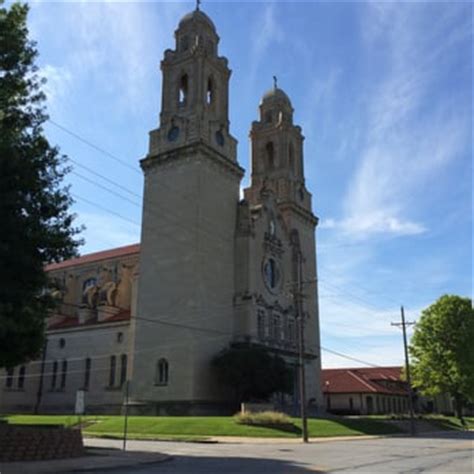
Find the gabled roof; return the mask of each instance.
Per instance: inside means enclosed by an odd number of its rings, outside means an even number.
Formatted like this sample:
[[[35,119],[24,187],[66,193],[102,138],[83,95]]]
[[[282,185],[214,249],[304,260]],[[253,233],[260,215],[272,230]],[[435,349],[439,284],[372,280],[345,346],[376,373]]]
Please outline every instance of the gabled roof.
[[[46,265],[45,270],[50,271],[58,270],[74,266],[81,265],[114,258],[127,256],[134,254],[139,254],[140,248],[140,244],[139,243],[121,247],[98,252],[88,254],[61,262]]]
[[[341,393],[372,393],[406,395],[407,391],[405,382],[401,380],[402,367],[382,367],[378,368],[357,368],[325,369],[321,371],[321,383],[323,392],[332,394]]]

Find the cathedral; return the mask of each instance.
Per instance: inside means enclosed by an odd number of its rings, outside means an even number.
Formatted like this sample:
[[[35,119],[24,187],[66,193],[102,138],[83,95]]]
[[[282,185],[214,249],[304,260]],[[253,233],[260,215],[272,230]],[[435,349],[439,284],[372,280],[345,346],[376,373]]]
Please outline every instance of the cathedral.
[[[163,78],[159,127],[150,132],[148,153],[140,162],[144,175],[143,217],[140,244],[98,252],[47,266],[46,271],[56,284],[57,311],[48,318],[47,341],[41,358],[5,372],[0,390],[0,412],[16,412],[73,413],[77,390],[84,390],[86,413],[120,413],[126,399],[131,414],[222,414],[235,412],[228,390],[218,384],[210,362],[221,350],[237,343],[257,344],[284,358],[295,371],[294,394],[273,396],[280,409],[297,407],[299,396],[299,330],[304,336],[304,362],[308,408],[316,413],[321,410],[319,326],[315,230],[318,221],[312,210],[311,193],[305,188],[302,129],[293,123],[293,109],[289,96],[275,84],[260,100],[258,119],[251,124],[251,185],[240,194],[240,183],[245,173],[236,156],[237,141],[231,134],[229,119],[229,82],[231,74],[227,59],[218,53],[219,38],[212,20],[198,8],[182,18],[175,33],[175,49],[165,51],[161,66]]]

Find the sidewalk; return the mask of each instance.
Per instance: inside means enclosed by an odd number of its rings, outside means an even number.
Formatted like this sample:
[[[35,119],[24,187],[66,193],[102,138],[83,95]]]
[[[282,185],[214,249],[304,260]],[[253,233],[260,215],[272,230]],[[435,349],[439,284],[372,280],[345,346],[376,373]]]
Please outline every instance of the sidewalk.
[[[34,474],[89,471],[100,469],[110,469],[162,462],[172,458],[168,455],[156,452],[146,451],[130,451],[124,452],[116,448],[112,449],[111,447],[104,448],[94,447],[96,448],[86,447],[86,455],[76,458],[53,460],[22,462],[0,463],[0,474]]]

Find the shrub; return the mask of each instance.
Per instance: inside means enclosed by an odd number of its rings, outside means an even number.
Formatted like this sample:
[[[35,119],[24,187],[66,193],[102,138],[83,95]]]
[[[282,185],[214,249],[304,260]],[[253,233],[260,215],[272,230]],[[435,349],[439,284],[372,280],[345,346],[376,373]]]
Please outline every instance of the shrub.
[[[256,413],[249,412],[243,413],[239,413],[234,416],[236,423],[248,425],[259,426],[272,427],[287,427],[293,424],[291,418],[287,415],[283,413],[274,411],[266,411],[262,412]]]

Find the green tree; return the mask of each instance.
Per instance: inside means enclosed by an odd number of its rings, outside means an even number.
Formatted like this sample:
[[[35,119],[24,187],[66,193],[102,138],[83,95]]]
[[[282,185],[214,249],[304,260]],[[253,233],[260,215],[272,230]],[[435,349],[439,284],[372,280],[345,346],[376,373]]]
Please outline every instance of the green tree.
[[[57,148],[51,146],[45,136],[42,126],[47,119],[44,105],[45,97],[41,89],[43,82],[34,63],[38,53],[33,42],[28,37],[27,20],[28,6],[16,2],[7,9],[0,0],[0,220],[2,227],[0,242],[0,367],[11,367],[37,356],[43,346],[45,319],[54,302],[46,290],[49,284],[43,267],[46,263],[58,261],[75,255],[79,244],[74,238],[79,229],[73,227],[73,217],[68,210],[72,202],[67,189],[60,184],[68,170]]]
[[[474,312],[471,299],[452,295],[445,295],[440,298],[432,305],[423,311],[414,331],[410,346],[410,351],[412,358],[412,371],[413,385],[420,390],[422,394],[431,396],[443,393],[448,393],[454,398],[456,414],[462,419],[462,408],[466,401],[474,401]]]
[[[244,344],[242,345],[234,345],[221,351],[213,360],[212,364],[216,372],[219,382],[233,390],[236,403],[254,400],[266,400],[275,392],[291,393],[293,388],[293,372],[281,357],[270,354],[267,349],[254,345]]]

